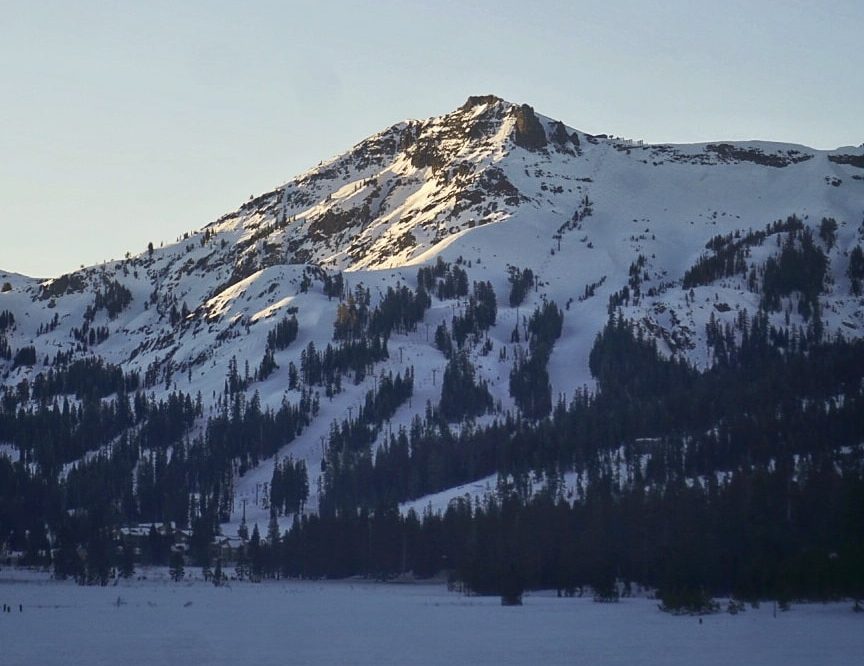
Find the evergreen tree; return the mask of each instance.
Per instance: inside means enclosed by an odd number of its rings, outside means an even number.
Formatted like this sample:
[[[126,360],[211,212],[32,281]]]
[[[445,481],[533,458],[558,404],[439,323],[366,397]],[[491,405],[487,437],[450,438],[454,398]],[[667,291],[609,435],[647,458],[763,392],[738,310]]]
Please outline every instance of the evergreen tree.
[[[476,383],[474,368],[465,352],[460,352],[453,355],[445,369],[443,378],[439,408],[442,417],[449,421],[459,421],[486,413],[492,406],[492,399],[485,382]]]
[[[860,295],[862,292],[862,280],[864,280],[864,253],[860,245],[856,245],[850,252],[847,274],[851,282],[852,290],[855,295]]]
[[[86,554],[86,582],[91,585],[96,584],[103,586],[107,585],[110,575],[110,551],[111,543],[110,538],[106,530],[97,528],[91,534],[87,543]]]
[[[251,581],[259,582],[263,576],[264,564],[264,558],[260,535],[257,523],[254,523],[253,530],[249,543],[249,557],[251,573]]]

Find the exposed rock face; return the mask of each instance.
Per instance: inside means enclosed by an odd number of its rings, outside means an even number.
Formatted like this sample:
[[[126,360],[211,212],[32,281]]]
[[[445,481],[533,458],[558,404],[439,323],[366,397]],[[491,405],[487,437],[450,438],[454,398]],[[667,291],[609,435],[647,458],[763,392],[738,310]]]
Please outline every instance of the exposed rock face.
[[[399,140],[399,151],[405,151],[413,145],[416,140],[416,129],[411,123],[400,133]]]
[[[833,155],[829,155],[828,159],[832,162],[839,164],[845,164],[864,169],[864,155],[838,154]],[[861,147],[864,147],[863,143]]]
[[[565,126],[559,121],[553,123],[553,128],[550,137],[553,142],[560,144],[564,144],[570,141],[570,137],[566,130]]]
[[[438,149],[438,142],[431,139],[425,139],[413,146],[413,151],[411,155],[411,165],[419,169],[430,167],[435,171],[443,167],[446,161]]]
[[[492,195],[506,197],[506,202],[509,206],[518,204],[520,192],[500,169],[492,167],[486,170],[480,180],[481,187],[487,192]]]
[[[516,119],[516,125],[513,137],[515,143],[526,150],[535,151],[541,150],[547,146],[547,138],[542,125],[536,116],[532,107],[528,105],[524,104],[518,107],[514,107],[514,112]]]
[[[467,111],[473,108],[473,107],[485,104],[493,104],[504,101],[501,98],[490,94],[491,95],[474,96],[470,96],[465,103],[458,110]]]
[[[781,168],[811,159],[813,155],[800,153],[796,150],[790,150],[783,154],[766,154],[758,148],[745,148],[726,143],[708,144],[705,149],[708,152],[715,153],[722,162],[738,162],[749,161],[760,165]]]
[[[322,240],[339,232],[346,230],[358,221],[363,219],[363,215],[356,210],[340,210],[328,209],[316,220],[309,225],[309,232],[318,240]]]
[[[574,149],[578,149],[580,143],[578,133],[574,132],[569,134],[564,124],[557,120],[552,126],[553,128],[550,134],[550,139],[559,149],[572,154]]]
[[[419,169],[430,167],[435,174],[445,168],[452,160],[455,154],[464,149],[472,142],[479,145],[491,138],[498,129],[507,111],[508,103],[493,95],[469,97],[468,101],[452,113],[443,117],[431,127],[426,123],[406,128],[400,140],[413,166]]]

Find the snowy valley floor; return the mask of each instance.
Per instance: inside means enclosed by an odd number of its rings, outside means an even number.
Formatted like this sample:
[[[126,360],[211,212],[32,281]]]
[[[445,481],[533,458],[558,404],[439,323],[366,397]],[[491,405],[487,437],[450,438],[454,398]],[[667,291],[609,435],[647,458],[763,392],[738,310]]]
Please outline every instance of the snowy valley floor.
[[[820,665],[857,663],[864,651],[864,617],[851,611],[851,604],[798,605],[774,618],[770,603],[735,616],[720,614],[703,618],[669,616],[659,611],[653,599],[628,599],[616,604],[597,604],[588,599],[557,599],[553,592],[527,595],[523,607],[502,608],[497,598],[466,597],[438,584],[379,584],[363,582],[299,582],[237,583],[218,589],[201,581],[177,584],[153,578],[101,588],[51,581],[44,575],[3,569],[0,573],[0,604],[11,604],[14,612],[0,614],[0,661],[4,666],[70,664],[232,664],[329,664],[451,664],[544,664],[615,664],[712,665],[747,664]]]

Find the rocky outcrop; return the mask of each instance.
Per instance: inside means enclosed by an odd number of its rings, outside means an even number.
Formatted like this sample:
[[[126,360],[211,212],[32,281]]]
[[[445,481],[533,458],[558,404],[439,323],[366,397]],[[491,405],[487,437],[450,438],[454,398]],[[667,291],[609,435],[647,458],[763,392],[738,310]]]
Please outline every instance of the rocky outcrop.
[[[491,95],[473,96],[469,96],[468,100],[458,109],[462,111],[468,111],[477,106],[487,104],[493,104],[504,101],[501,98],[490,94]]]
[[[517,205],[519,202],[520,192],[506,176],[501,169],[492,167],[486,170],[479,180],[479,185],[484,191],[493,196],[504,197],[506,205]]]
[[[411,147],[416,140],[416,127],[412,124],[408,124],[400,134],[399,141],[399,151],[405,151]]]
[[[309,226],[309,232],[312,237],[319,241],[332,236],[337,233],[344,231],[353,226],[361,222],[363,218],[363,211],[357,209],[341,210],[328,209],[317,219],[312,222]]]
[[[559,121],[555,121],[552,126],[552,130],[550,133],[550,139],[556,146],[560,150],[570,153],[579,148],[580,143],[578,133],[574,132],[569,134],[564,124]]]
[[[864,155],[842,154],[834,154],[828,156],[829,161],[839,164],[844,164],[864,169]]]
[[[416,168],[421,169],[431,167],[433,171],[437,171],[443,167],[446,163],[446,159],[441,153],[438,148],[439,143],[433,139],[425,138],[415,143],[410,156],[411,164]]]
[[[521,147],[531,151],[536,151],[544,149],[547,144],[547,139],[544,128],[534,112],[533,108],[528,105],[524,104],[518,107],[514,107],[514,112],[516,120],[516,125],[513,135],[513,139],[516,144]]]
[[[781,168],[808,160],[812,158],[813,154],[803,154],[796,150],[789,150],[781,153],[767,154],[759,149],[725,143],[718,144],[708,144],[704,151],[714,153],[723,162],[743,162],[748,161],[763,166]]]

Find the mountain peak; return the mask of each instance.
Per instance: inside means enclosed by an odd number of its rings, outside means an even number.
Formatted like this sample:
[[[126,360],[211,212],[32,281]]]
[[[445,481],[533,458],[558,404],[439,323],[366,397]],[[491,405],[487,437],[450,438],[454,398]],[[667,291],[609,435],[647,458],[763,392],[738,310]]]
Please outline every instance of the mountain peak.
[[[443,372],[457,348],[470,356],[478,380],[488,386],[500,415],[516,412],[526,395],[508,384],[534,346],[525,314],[556,303],[567,316],[553,354],[534,380],[544,393],[571,395],[593,384],[589,350],[612,312],[661,348],[704,369],[726,350],[726,339],[758,316],[764,330],[820,331],[824,337],[861,335],[864,324],[859,292],[864,273],[852,258],[864,235],[859,212],[864,168],[859,148],[817,152],[802,146],[751,142],[667,146],[578,132],[523,105],[487,95],[473,97],[446,115],[396,123],[294,179],[249,200],[237,210],[167,246],[46,281],[0,273],[0,388],[7,396],[61,391],[60,380],[37,380],[39,373],[67,372],[73,363],[109,363],[140,375],[143,389],[167,400],[177,390],[201,397],[201,410],[217,414],[242,392],[273,412],[326,395],[303,437],[277,452],[306,461],[314,488],[323,458],[318,437],[327,437],[333,420],[349,417],[372,382],[391,372],[417,371],[416,394],[393,420],[394,433],[440,399]],[[386,300],[386,318],[402,318],[384,360],[357,364],[352,381],[315,379],[303,367],[310,346],[336,355],[335,322],[360,319],[339,297],[358,293],[371,312]],[[249,457],[243,464],[263,462],[236,485],[239,498],[273,477],[273,461]],[[779,276],[784,251],[794,262],[813,261],[815,281]],[[480,294],[492,295],[492,323],[485,330],[464,328],[480,319]],[[420,265],[429,305],[406,295],[417,284]],[[105,390],[114,390],[114,374],[105,374]],[[281,345],[292,325],[297,340]]]
[[[492,94],[485,95],[469,96],[466,101],[458,110],[463,111],[467,111],[472,109],[477,106],[502,103],[508,105],[513,106],[513,104],[508,102],[502,98]]]

